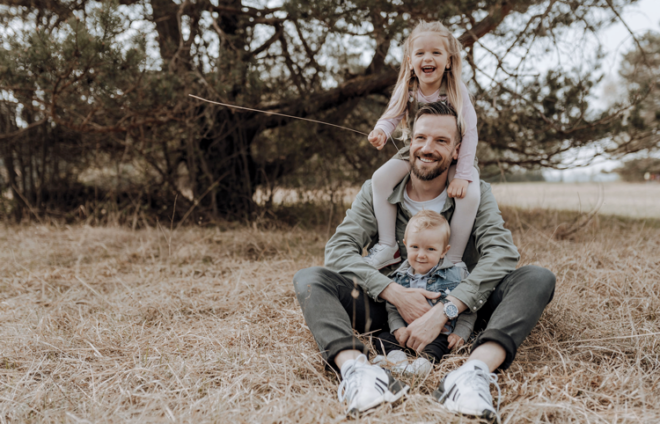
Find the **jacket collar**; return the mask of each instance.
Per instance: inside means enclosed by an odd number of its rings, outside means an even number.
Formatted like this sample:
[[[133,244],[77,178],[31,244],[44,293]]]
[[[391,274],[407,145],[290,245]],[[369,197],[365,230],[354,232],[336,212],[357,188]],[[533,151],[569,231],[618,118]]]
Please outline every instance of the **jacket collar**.
[[[447,257],[444,257],[440,263],[430,270],[427,274],[429,276],[433,275],[437,270],[443,270],[454,266],[453,262],[449,261]],[[407,274],[412,271],[412,269],[407,258],[392,274],[398,274],[403,276]]]

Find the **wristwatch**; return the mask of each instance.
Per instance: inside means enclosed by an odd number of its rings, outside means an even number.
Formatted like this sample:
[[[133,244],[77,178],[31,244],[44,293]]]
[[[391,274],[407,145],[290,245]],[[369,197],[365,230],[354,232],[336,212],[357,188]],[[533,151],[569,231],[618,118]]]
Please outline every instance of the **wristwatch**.
[[[444,304],[444,311],[447,317],[451,320],[452,320],[458,317],[459,313],[458,307],[450,301],[449,301]]]

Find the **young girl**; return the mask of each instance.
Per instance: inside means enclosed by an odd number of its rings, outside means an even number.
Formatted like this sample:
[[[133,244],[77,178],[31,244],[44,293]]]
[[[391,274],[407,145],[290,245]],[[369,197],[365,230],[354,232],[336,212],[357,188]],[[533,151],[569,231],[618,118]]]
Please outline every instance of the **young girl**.
[[[457,110],[459,127],[463,136],[457,164],[450,167],[448,195],[456,199],[456,207],[451,224],[450,250],[446,257],[454,263],[462,262],[463,253],[468,241],[480,201],[479,175],[475,160],[478,137],[476,112],[470,101],[467,89],[461,79],[462,67],[459,41],[439,22],[425,22],[421,21],[414,29],[403,45],[404,55],[398,79],[388,108],[368,137],[371,144],[380,150],[400,122],[404,123],[403,136],[406,146],[374,173],[372,181],[374,209],[378,224],[379,241],[369,251],[366,261],[378,269],[401,261],[395,236],[396,206],[389,203],[388,198],[394,188],[409,171],[409,144],[412,121],[417,111],[417,104],[446,100]]]

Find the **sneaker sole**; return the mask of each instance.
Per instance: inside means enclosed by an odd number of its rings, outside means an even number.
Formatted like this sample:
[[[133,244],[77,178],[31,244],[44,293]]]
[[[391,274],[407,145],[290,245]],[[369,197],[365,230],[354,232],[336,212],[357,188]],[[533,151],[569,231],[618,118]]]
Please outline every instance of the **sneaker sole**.
[[[400,258],[395,258],[383,264],[379,264],[381,265],[377,268],[379,270],[384,268],[401,262],[401,258],[399,257]]]
[[[438,388],[434,391],[432,395],[434,399],[444,406],[448,410],[453,413],[468,417],[473,417],[478,418],[485,419],[494,423],[499,423],[499,421],[496,412],[486,409],[480,412],[474,411],[467,413],[454,410],[448,407],[446,404],[447,399],[443,397],[445,392],[444,385],[445,379],[444,377]]]

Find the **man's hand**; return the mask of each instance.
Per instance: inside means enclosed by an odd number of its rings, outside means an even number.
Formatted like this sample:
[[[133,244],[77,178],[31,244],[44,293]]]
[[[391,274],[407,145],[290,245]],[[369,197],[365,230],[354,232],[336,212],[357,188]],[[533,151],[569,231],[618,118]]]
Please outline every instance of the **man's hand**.
[[[444,312],[442,303],[439,303],[421,317],[410,324],[406,329],[406,334],[401,336],[406,338],[406,346],[416,351],[420,352],[430,343],[438,337],[448,320]]]
[[[455,178],[450,182],[447,192],[449,197],[454,198],[464,198],[467,192],[468,184],[469,186],[469,181],[463,179],[459,179]]]
[[[381,292],[380,297],[394,305],[406,323],[410,324],[428,312],[432,308],[426,299],[435,299],[440,297],[441,293],[430,292],[422,289],[415,289],[405,288],[393,282],[386,287],[386,289]]]
[[[448,343],[449,341],[448,347],[450,350],[454,347],[459,348],[465,344],[465,342],[461,337],[454,333],[453,333],[448,336]]]
[[[387,141],[387,136],[384,131],[378,129],[374,129],[368,136],[368,141],[375,147],[380,150],[384,147]]]

